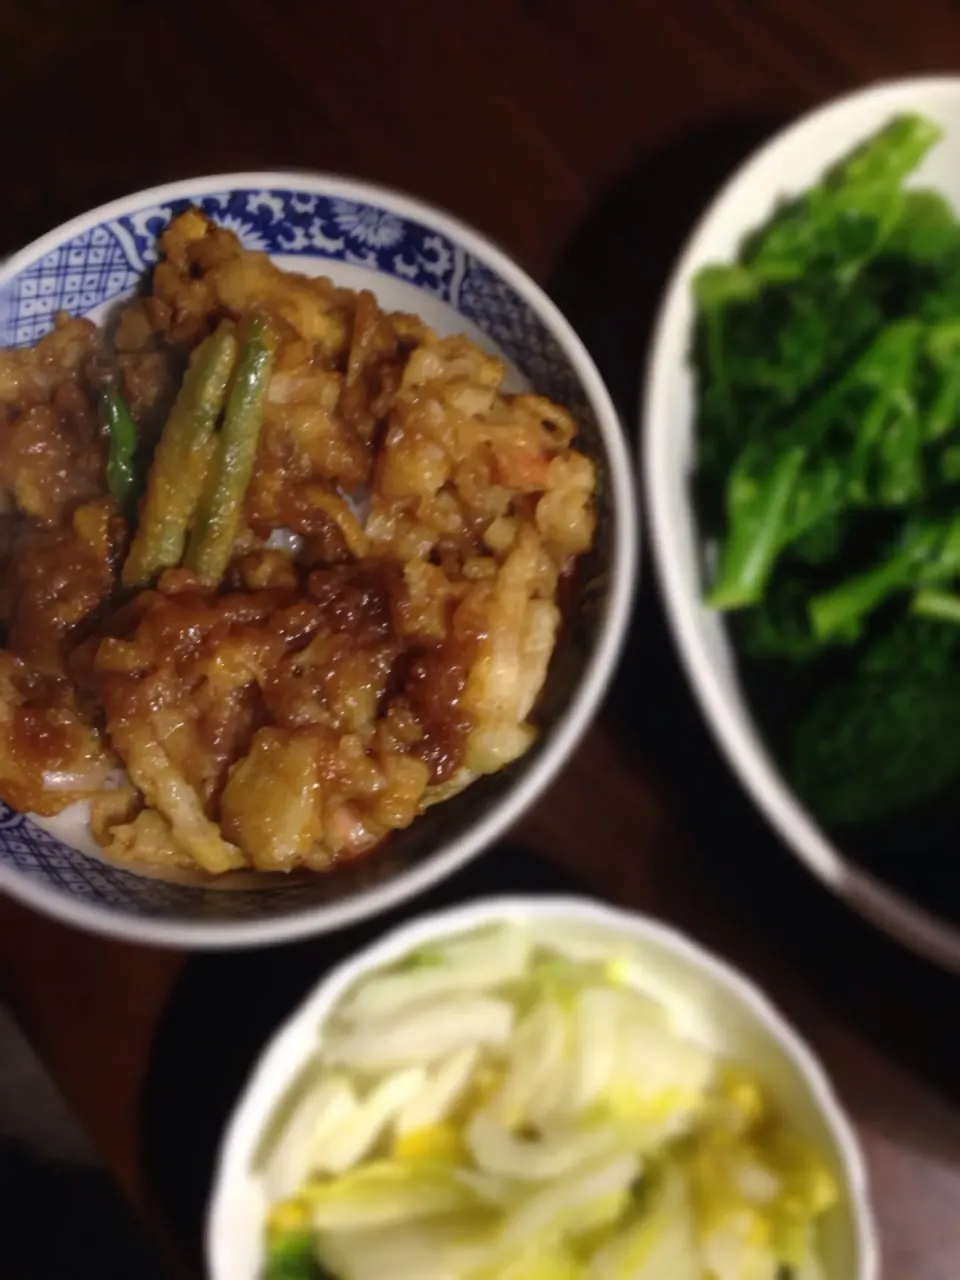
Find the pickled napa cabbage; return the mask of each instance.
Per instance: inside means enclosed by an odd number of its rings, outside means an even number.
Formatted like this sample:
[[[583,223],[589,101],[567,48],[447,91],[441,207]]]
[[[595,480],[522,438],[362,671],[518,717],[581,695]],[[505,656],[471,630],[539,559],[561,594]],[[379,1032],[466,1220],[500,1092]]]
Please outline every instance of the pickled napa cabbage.
[[[260,1170],[272,1206],[266,1228],[264,1280],[285,1280],[294,1255],[303,1280],[738,1280],[819,1280],[819,1225],[839,1196],[829,1164],[787,1122],[751,1072],[718,1056],[691,1032],[697,1021],[644,989],[641,963],[592,930],[500,924],[436,944],[361,980],[345,995],[322,1029],[308,1085],[267,1146]]]

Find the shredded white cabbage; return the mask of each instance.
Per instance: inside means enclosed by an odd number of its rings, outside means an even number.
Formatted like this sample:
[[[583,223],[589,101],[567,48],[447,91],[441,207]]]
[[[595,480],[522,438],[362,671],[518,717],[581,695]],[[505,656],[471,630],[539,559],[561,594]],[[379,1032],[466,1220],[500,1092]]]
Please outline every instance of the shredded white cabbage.
[[[515,1134],[492,1119],[481,1110],[476,1112],[467,1125],[464,1134],[468,1150],[478,1168],[482,1171],[521,1182],[548,1182],[565,1176],[594,1161],[600,1156],[615,1150],[620,1145],[616,1131],[611,1128],[551,1131],[540,1131],[535,1141]]]
[[[327,1118],[327,1122],[316,1135],[314,1169],[318,1172],[340,1173],[349,1169],[369,1154],[388,1124],[424,1087],[428,1073],[421,1067],[410,1067],[388,1076],[377,1085],[364,1100],[345,1107]]]
[[[265,1280],[271,1280],[273,1246],[291,1232],[312,1232],[325,1272],[339,1280],[781,1280],[821,1280],[817,1223],[837,1201],[836,1181],[822,1159],[778,1117],[758,1082],[696,1040],[688,1010],[678,1012],[644,989],[640,957],[597,929],[539,924],[530,929],[504,924],[431,946],[355,984],[322,1028],[311,1080],[268,1150],[261,1170],[271,1204]]]
[[[518,929],[503,926],[459,939],[414,955],[410,964],[392,972],[376,975],[358,984],[342,1003],[338,1011],[338,1017],[351,1022],[367,1022],[382,1017],[395,1017],[408,1007],[423,1004],[445,995],[455,994],[458,998],[469,992],[484,992],[522,976],[526,969],[532,944],[527,935]]]
[[[477,1045],[470,1045],[446,1057],[424,1080],[422,1085],[401,1110],[397,1118],[396,1127],[398,1134],[413,1133],[442,1123],[456,1106],[469,1086],[480,1057],[480,1051]]]
[[[482,995],[463,997],[449,995],[398,1014],[353,1023],[349,1029],[331,1033],[321,1047],[322,1056],[329,1064],[367,1072],[389,1069],[402,1064],[431,1063],[456,1050],[476,1045],[502,1046],[510,1037],[515,1012],[507,1000]]]

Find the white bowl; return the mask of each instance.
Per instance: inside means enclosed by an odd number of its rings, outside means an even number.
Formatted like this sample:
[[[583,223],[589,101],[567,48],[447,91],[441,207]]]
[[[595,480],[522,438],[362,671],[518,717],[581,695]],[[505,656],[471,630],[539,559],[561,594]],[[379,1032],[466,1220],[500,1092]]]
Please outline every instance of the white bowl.
[[[691,483],[695,454],[695,385],[689,354],[695,314],[690,285],[693,276],[704,264],[734,260],[744,234],[764,224],[781,199],[799,194],[821,177],[825,169],[899,113],[913,110],[943,125],[946,137],[932,149],[913,181],[937,188],[960,210],[960,77],[939,77],[880,84],[839,99],[807,115],[772,139],[735,173],[694,230],[668,286],[655,331],[643,406],[644,481],[653,556],[671,629],[692,686],[711,729],[744,787],[791,849],[841,897],[890,934],[938,963],[960,970],[960,932],[862,868],[833,846],[782,778],[754,722],[739,683],[734,659],[723,618],[702,605],[701,542]]]
[[[612,952],[625,939],[644,969],[644,989],[667,1003],[685,1032],[711,1048],[731,1055],[753,1070],[800,1133],[816,1144],[832,1165],[843,1192],[842,1205],[824,1220],[821,1244],[825,1265],[824,1280],[877,1280],[879,1270],[877,1237],[864,1165],[854,1133],[829,1082],[813,1054],[759,990],[734,969],[673,930],[647,918],[577,898],[510,898],[487,900],[424,917],[395,930],[327,975],[279,1030],[258,1061],[228,1125],[220,1148],[207,1220],[207,1271],[212,1280],[257,1280],[262,1262],[262,1237],[267,1205],[260,1181],[253,1172],[254,1155],[277,1106],[315,1050],[320,1027],[346,990],[366,973],[396,961],[409,952],[437,940],[496,922],[557,921],[597,928],[610,936]]]
[[[57,309],[98,319],[133,292],[156,258],[156,236],[172,215],[193,202],[239,235],[245,247],[269,251],[283,266],[308,274],[326,274],[343,286],[372,289],[386,308],[417,312],[441,333],[463,332],[507,360],[512,388],[531,386],[571,406],[581,425],[580,445],[598,464],[598,517],[596,547],[582,562],[571,618],[534,713],[542,734],[532,751],[516,764],[434,808],[369,856],[332,873],[279,885],[250,876],[242,887],[220,888],[208,882],[165,883],[104,862],[81,812],[42,822],[14,813],[0,802],[0,888],[29,905],[79,927],[143,943],[213,947],[274,943],[333,929],[387,909],[450,874],[500,836],[551,784],[582,737],[611,677],[628,621],[637,571],[637,512],[633,472],[620,421],[594,363],[571,327],[542,290],[498,246],[446,213],[390,190],[331,175],[279,172],[234,174],[194,179],[140,192],[83,215],[44,236],[0,266],[0,347],[30,344],[50,330]]]

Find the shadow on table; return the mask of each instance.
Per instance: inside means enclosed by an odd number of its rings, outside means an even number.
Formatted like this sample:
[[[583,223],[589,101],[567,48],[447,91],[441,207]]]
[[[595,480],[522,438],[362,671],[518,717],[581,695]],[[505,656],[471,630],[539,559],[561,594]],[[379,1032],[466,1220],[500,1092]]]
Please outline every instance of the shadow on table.
[[[960,997],[960,983],[896,946],[838,902],[784,849],[739,788],[718,753],[689,692],[667,634],[648,559],[636,615],[607,715],[627,747],[643,756],[661,782],[674,812],[693,839],[679,862],[668,858],[655,870],[657,902],[679,922],[748,967],[757,956],[760,977],[800,1023],[815,1031],[817,1001],[829,1008],[837,1021],[881,1047],[884,1053],[953,1101],[960,1099],[960,1040],[952,1018]],[[682,244],[701,212],[732,169],[783,121],[737,121],[712,127],[645,159],[612,190],[569,245],[549,290],[587,343],[611,389],[628,432],[636,432],[638,395],[643,363],[659,299]],[[926,1146],[937,1146],[939,1133],[919,1135]],[[844,1067],[840,1059],[830,1064],[843,1086]],[[772,959],[783,970],[783,991],[777,973],[768,974]],[[807,991],[796,989],[799,976]]]
[[[100,1280],[170,1280],[151,1240],[103,1168],[48,1159],[20,1143],[0,1138],[0,1200],[3,1206],[3,1242],[0,1251],[0,1274],[7,1280],[62,1280],[66,1277],[93,1276]]]
[[[594,356],[630,434],[634,429],[643,362],[660,298],[684,242],[713,197],[745,157],[786,122],[782,116],[726,120],[668,145],[644,158],[611,189],[570,241],[548,286],[549,293],[570,320]]]

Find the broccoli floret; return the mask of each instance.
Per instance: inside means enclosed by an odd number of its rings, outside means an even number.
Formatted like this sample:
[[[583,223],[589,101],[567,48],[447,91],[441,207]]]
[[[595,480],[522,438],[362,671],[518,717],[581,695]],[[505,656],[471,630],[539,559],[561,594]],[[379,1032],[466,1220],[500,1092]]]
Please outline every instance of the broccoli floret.
[[[798,725],[794,736],[791,775],[796,792],[826,826],[865,826],[903,814],[933,800],[955,781],[960,784],[960,663],[960,626],[907,616],[868,648],[850,676],[820,693]]]

